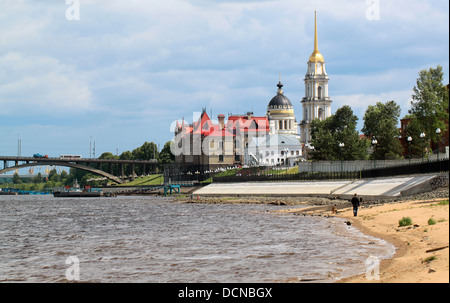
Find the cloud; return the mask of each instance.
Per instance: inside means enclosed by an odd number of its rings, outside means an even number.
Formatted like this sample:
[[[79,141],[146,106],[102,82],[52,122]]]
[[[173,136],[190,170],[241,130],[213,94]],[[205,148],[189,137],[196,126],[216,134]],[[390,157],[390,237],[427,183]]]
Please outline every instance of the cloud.
[[[347,103],[359,114],[370,104],[394,100],[402,106],[402,114],[406,114],[412,89],[419,71],[440,64],[448,71],[448,1],[380,0],[380,21],[366,20],[367,1],[341,0],[308,1],[286,0],[274,1],[142,0],[114,1],[81,0],[80,21],[68,21],[65,17],[67,6],[64,1],[35,1],[3,0],[0,15],[0,107],[0,129],[13,124],[27,130],[29,125],[42,125],[43,129],[59,128],[62,134],[67,128],[78,129],[88,136],[109,138],[120,149],[132,149],[147,138],[158,137],[163,141],[172,137],[169,128],[173,120],[191,116],[204,107],[215,116],[220,113],[253,111],[258,115],[264,115],[269,101],[276,93],[276,83],[281,72],[286,95],[292,100],[298,118],[302,115],[300,101],[304,95],[304,78],[307,60],[313,49],[314,9],[318,11],[319,47],[325,58],[330,79],[330,97],[334,100],[333,111]],[[62,145],[73,144],[60,136]],[[136,146],[122,147],[117,141]],[[17,133],[17,128],[8,128],[8,131]],[[105,142],[99,146],[112,147]]]
[[[45,114],[51,116],[55,114],[86,111],[90,106],[91,95],[88,84],[81,78],[76,70],[76,68],[62,64],[53,58],[27,55],[18,53],[8,53],[0,57],[0,68],[3,72],[0,76],[0,106],[3,109],[0,115],[16,115]]]

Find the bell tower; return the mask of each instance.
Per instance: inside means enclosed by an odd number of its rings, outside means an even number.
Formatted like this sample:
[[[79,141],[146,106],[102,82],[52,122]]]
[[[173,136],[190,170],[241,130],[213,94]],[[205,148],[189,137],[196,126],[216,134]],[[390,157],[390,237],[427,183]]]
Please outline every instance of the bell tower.
[[[324,120],[331,116],[331,105],[332,101],[328,94],[328,83],[329,79],[325,67],[325,59],[319,51],[318,42],[317,19],[317,15],[315,12],[314,50],[309,59],[307,72],[304,79],[305,85],[305,96],[302,100],[303,117],[302,117],[300,125],[300,134],[302,143],[311,142],[310,129],[310,122],[316,119]]]

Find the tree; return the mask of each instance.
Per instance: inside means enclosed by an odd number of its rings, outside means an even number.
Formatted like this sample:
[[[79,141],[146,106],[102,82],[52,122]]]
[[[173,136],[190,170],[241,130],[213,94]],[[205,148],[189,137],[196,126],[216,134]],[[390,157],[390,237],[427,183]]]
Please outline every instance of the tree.
[[[400,133],[397,126],[401,110],[400,106],[395,103],[395,101],[389,101],[384,104],[380,102],[373,106],[369,106],[365,113],[363,120],[364,120],[364,126],[362,130],[365,136],[371,140],[376,139],[377,143],[374,147],[374,151],[371,156],[374,159],[381,160],[401,158],[402,152],[402,146],[398,139]]]
[[[39,183],[41,183],[43,178],[42,177],[41,173],[39,172],[34,178],[33,176],[32,182],[36,184]]]
[[[22,181],[18,173],[16,173],[18,172],[14,173],[13,178],[13,184],[21,184],[22,182]]]
[[[312,144],[315,148],[311,155],[314,160],[352,160],[367,159],[367,142],[360,139],[358,132],[356,129],[358,118],[349,106],[343,106],[337,110],[335,114],[323,121],[317,120],[312,121],[311,128]],[[340,143],[344,143],[344,147],[339,146]]]
[[[441,134],[445,133],[447,129],[445,122],[449,117],[448,113],[449,101],[449,94],[447,89],[443,83],[443,69],[439,64],[436,68],[425,69],[419,72],[419,77],[416,84],[413,89],[414,93],[412,96],[411,107],[410,112],[412,120],[416,120],[418,131],[425,133],[428,139],[431,139],[434,143],[439,142],[435,132],[437,128],[441,128]]]
[[[162,167],[165,164],[173,163],[175,161],[175,157],[172,153],[170,147],[172,142],[171,141],[167,141],[169,142],[166,142],[163,148],[159,154],[159,163]]]
[[[119,159],[119,157],[114,155],[110,152],[105,152],[97,159]]]
[[[157,146],[154,142],[148,143],[150,142],[145,142],[142,146],[135,149],[132,152],[134,159],[139,160],[143,160],[158,159],[158,150]]]
[[[410,146],[411,155],[418,157],[424,157],[428,153],[430,145],[430,138],[427,138],[426,134],[422,131],[421,125],[419,123],[417,119],[412,119],[409,117],[407,117],[411,119],[407,126],[405,132],[405,138],[411,137],[412,139]],[[423,134],[422,133],[426,135],[423,139],[420,135]]]
[[[48,180],[51,181],[56,182],[60,182],[61,178],[59,174],[58,174],[56,169],[52,169],[49,173]]]

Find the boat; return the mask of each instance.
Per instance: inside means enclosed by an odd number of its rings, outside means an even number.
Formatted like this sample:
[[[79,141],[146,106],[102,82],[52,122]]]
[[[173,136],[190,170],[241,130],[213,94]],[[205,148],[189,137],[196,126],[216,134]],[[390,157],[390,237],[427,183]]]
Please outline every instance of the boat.
[[[1,189],[0,187],[0,195],[18,195],[18,192],[16,191],[12,191],[9,189]]]
[[[103,193],[102,190],[94,190],[89,186],[87,186],[82,190],[76,179],[75,179],[72,187],[67,187],[62,190],[54,190],[53,195],[55,197],[87,197],[103,197]]]

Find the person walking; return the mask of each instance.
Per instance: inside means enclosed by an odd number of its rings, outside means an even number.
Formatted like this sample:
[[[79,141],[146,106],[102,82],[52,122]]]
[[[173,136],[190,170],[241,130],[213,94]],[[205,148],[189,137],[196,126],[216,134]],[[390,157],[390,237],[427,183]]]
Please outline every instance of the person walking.
[[[352,198],[351,202],[353,206],[353,213],[356,218],[357,215],[359,205],[360,207],[360,202],[359,198],[358,198],[356,193],[355,193],[353,198]]]

